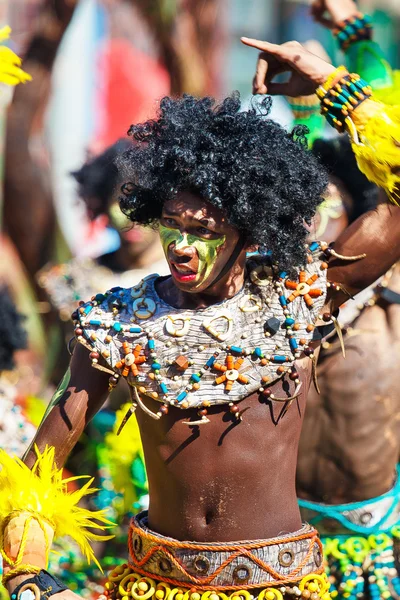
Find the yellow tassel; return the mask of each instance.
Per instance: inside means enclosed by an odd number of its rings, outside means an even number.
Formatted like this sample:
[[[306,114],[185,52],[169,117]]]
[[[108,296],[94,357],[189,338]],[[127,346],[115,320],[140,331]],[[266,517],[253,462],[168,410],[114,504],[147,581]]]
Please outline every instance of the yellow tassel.
[[[79,490],[72,492],[67,491],[67,483],[87,477],[72,477],[68,479],[63,479],[62,470],[57,468],[54,459],[54,447],[46,448],[42,454],[35,446],[37,459],[31,471],[20,459],[9,457],[4,450],[0,450],[0,530],[2,534],[11,517],[16,516],[21,513],[30,513],[40,524],[50,523],[54,529],[55,535],[60,537],[68,535],[77,543],[89,563],[93,560],[100,569],[90,544],[91,541],[110,539],[114,536],[97,535],[88,529],[93,528],[103,530],[115,525],[106,518],[106,510],[91,511],[78,505],[82,498],[97,490],[91,488],[93,478],[89,479]]]
[[[373,100],[368,100],[360,105],[346,120],[346,125],[352,141],[352,146],[359,168],[369,180],[384,189],[392,203],[399,205],[400,174],[399,170],[400,164],[400,106],[389,106]]]

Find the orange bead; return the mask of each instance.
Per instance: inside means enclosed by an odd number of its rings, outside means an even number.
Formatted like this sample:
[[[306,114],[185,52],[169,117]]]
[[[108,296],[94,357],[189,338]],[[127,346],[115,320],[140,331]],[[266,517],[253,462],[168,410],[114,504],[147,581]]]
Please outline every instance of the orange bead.
[[[308,332],[312,332],[314,329],[314,325],[310,324],[308,326],[307,324],[306,331]]]
[[[300,329],[300,325],[296,323],[295,323],[292,328],[296,331]]]

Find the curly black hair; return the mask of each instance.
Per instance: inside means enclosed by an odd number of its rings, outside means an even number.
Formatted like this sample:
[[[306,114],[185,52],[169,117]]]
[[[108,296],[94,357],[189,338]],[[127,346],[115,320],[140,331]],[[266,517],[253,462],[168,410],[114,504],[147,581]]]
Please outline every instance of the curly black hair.
[[[280,267],[285,269],[304,264],[307,232],[303,226],[304,221],[309,223],[322,199],[321,195],[327,184],[327,175],[314,156],[305,149],[304,127],[297,128],[290,134],[272,120],[264,118],[269,110],[271,100],[267,97],[257,105],[253,104],[250,110],[241,112],[240,95],[235,93],[217,105],[212,98],[197,98],[187,95],[177,99],[166,97],[162,99],[157,119],[131,126],[129,133],[135,142],[130,150],[121,155],[117,163],[127,184],[122,187],[123,195],[120,200],[121,209],[132,221],[141,224],[155,224],[161,215],[163,204],[178,191],[192,191],[224,211],[230,222],[247,236],[248,241],[270,251]]]
[[[365,175],[359,170],[355,156],[352,149],[350,140],[348,136],[341,136],[330,140],[318,139],[314,142],[312,150],[329,174],[337,178],[341,181],[352,198],[353,202],[352,208],[348,216],[351,222],[353,221],[365,212],[373,209],[377,206],[379,193],[379,188],[367,179]]]
[[[120,139],[102,153],[84,164],[79,170],[71,172],[71,176],[76,180],[79,186],[78,191],[79,195],[85,204],[89,214],[90,218],[94,219],[100,215],[107,213],[114,193],[118,188],[118,169],[115,162],[118,156],[132,146],[130,139]]]
[[[15,365],[14,360],[14,351],[27,348],[27,335],[22,323],[25,317],[18,313],[8,290],[5,286],[0,287],[0,371],[13,369]]]

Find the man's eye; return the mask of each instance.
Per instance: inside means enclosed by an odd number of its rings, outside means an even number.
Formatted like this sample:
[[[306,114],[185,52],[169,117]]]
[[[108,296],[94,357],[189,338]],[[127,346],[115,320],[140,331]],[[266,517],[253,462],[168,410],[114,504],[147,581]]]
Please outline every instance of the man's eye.
[[[205,235],[213,233],[212,231],[204,227],[199,227],[198,226],[197,231],[200,235]]]
[[[177,227],[177,222],[172,218],[168,218],[164,217],[163,220],[165,224],[171,227]]]

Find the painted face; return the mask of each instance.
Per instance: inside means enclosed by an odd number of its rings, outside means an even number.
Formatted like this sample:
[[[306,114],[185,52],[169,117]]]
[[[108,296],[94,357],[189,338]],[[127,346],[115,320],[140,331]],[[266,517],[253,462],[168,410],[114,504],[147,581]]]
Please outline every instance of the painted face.
[[[170,228],[160,225],[159,232],[162,245],[166,256],[168,256],[168,250],[172,243],[175,252],[192,246],[197,251],[198,265],[197,272],[191,272],[189,267],[182,263],[174,263],[174,269],[178,271],[182,281],[200,283],[209,277],[212,270],[218,253],[218,249],[225,243],[225,236],[218,237],[214,239],[206,239],[190,234],[180,232],[180,230]]]
[[[352,203],[349,195],[342,184],[337,180],[332,178],[327,188],[324,200],[319,206],[309,229],[309,240],[325,240],[334,241],[338,236],[348,225],[348,213],[346,208],[350,208]]]
[[[239,237],[238,231],[228,223],[223,213],[219,210],[195,195],[188,193],[181,193],[177,198],[169,201],[165,204],[159,228],[160,239],[176,286],[186,291],[199,292],[204,290],[213,282],[229,259]]]

